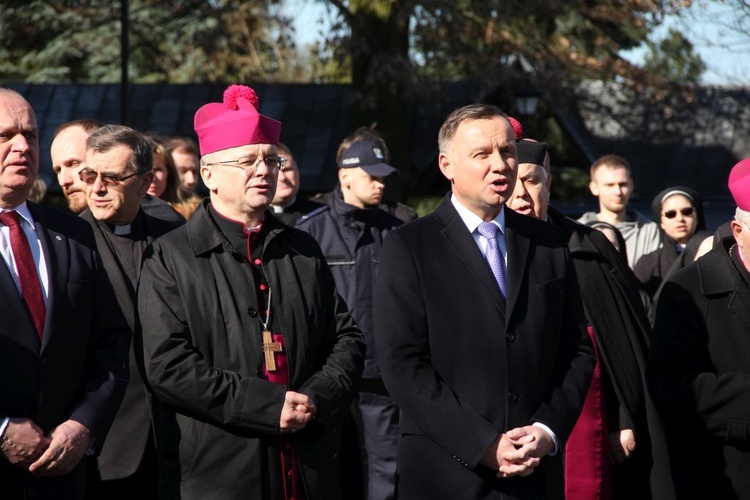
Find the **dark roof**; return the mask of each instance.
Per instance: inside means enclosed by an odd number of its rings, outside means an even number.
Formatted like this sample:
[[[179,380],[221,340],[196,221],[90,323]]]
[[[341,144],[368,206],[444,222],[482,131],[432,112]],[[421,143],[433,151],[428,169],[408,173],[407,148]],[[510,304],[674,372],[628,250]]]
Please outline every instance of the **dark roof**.
[[[546,100],[552,114],[565,132],[566,138],[589,164],[598,156],[609,153],[621,154],[630,161],[636,181],[636,194],[646,201],[667,185],[682,184],[697,189],[706,200],[730,198],[725,182],[729,169],[738,159],[750,156],[750,143],[744,139],[750,134],[750,90],[708,88],[700,90],[691,105],[675,111],[674,117],[660,121],[652,119],[653,109],[637,100],[638,96],[623,100],[616,90],[595,84],[581,90],[590,94],[589,102],[613,101],[605,113],[578,100],[567,102],[548,95]],[[261,112],[283,122],[281,141],[289,145],[300,165],[303,189],[308,193],[331,189],[336,179],[335,153],[342,139],[350,133],[349,111],[352,94],[349,85],[285,84],[252,84],[259,98]],[[94,118],[107,123],[120,123],[120,86],[116,84],[17,84],[6,86],[20,92],[33,105],[40,127],[41,175],[53,191],[60,190],[50,168],[49,149],[55,127],[73,119]],[[440,194],[449,187],[437,170],[437,133],[444,118],[453,109],[493,94],[482,91],[476,81],[433,85],[419,97],[409,101],[409,131],[410,157],[415,174],[411,183],[411,194]],[[194,138],[193,115],[204,103],[221,101],[226,84],[134,84],[129,87],[130,107],[129,125],[142,131],[169,136],[185,136]],[[658,138],[659,132],[669,126],[674,129],[670,139]]]
[[[349,85],[254,84],[253,88],[258,95],[262,113],[279,120],[283,123],[281,140],[289,146],[301,166],[302,184],[314,190],[329,186],[335,178],[335,153],[340,142],[349,132],[348,117]],[[56,127],[67,121],[85,118],[94,118],[106,123],[121,123],[120,86],[115,84],[89,85],[59,84],[7,85],[20,93],[30,102],[36,113],[40,129],[41,175],[53,191],[60,189],[52,174],[49,150]],[[221,102],[225,84],[203,85],[138,84],[130,87],[130,117],[127,124],[139,130],[167,136],[184,136],[196,139],[193,127],[193,117],[199,107],[209,102]]]

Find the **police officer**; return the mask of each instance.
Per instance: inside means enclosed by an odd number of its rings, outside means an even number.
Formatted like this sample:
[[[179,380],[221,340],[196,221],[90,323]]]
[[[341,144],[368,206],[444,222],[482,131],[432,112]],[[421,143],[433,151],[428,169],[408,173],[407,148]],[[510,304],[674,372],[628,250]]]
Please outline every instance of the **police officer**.
[[[379,208],[385,185],[385,178],[398,172],[395,168],[385,163],[383,151],[374,142],[363,140],[351,144],[341,155],[338,174],[339,184],[334,190],[331,203],[302,217],[296,226],[311,234],[318,240],[333,274],[337,289],[344,298],[354,319],[365,334],[367,346],[364,375],[359,388],[359,404],[364,432],[364,440],[367,459],[368,500],[392,499],[395,495],[398,409],[385,390],[375,358],[375,343],[373,337],[373,305],[374,285],[379,253],[383,239],[390,230],[402,224],[401,220]]]

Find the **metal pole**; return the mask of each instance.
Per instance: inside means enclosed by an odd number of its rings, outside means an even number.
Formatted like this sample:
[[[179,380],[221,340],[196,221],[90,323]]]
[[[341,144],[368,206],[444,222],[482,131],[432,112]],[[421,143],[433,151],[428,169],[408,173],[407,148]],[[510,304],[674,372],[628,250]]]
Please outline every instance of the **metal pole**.
[[[129,91],[128,72],[129,50],[129,36],[128,38],[129,29],[128,0],[120,0],[121,20],[121,124],[127,125],[129,121]]]

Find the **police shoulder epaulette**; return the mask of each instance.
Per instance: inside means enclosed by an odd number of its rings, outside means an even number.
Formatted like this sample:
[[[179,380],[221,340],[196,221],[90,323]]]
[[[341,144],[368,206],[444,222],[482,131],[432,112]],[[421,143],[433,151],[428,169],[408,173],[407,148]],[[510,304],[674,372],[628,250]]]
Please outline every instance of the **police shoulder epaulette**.
[[[325,211],[329,210],[330,206],[324,205],[300,217],[298,223],[305,221],[320,214],[325,212]]]

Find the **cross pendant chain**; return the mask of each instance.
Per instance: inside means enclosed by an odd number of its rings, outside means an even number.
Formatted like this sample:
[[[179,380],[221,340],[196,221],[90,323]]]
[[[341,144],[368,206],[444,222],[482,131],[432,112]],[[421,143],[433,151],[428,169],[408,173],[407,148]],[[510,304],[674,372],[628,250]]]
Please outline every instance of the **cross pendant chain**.
[[[265,364],[267,372],[272,372],[276,371],[276,366],[274,353],[282,352],[283,348],[280,342],[273,342],[273,338],[270,330],[271,310],[271,289],[269,288],[265,322],[261,321],[262,329],[263,327],[262,338],[262,348],[265,358]]]

